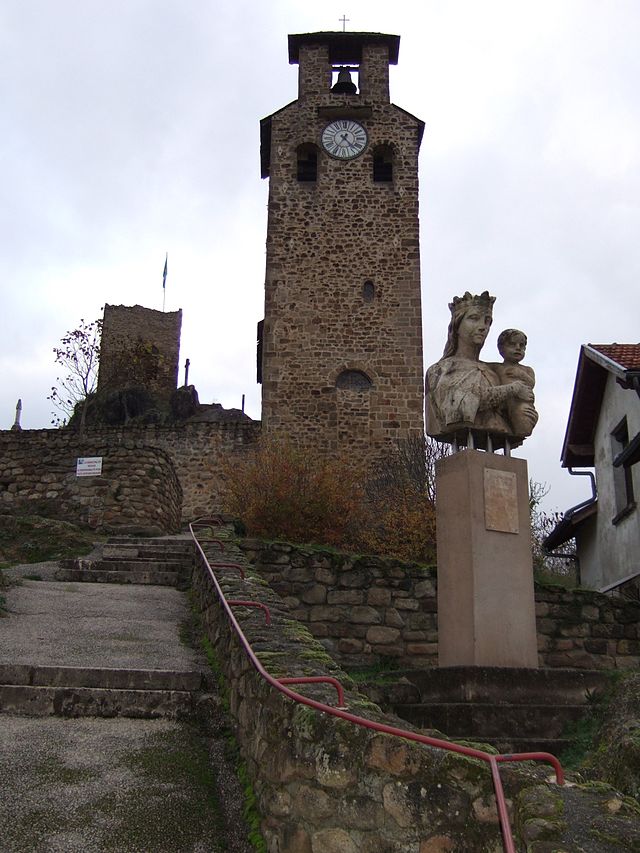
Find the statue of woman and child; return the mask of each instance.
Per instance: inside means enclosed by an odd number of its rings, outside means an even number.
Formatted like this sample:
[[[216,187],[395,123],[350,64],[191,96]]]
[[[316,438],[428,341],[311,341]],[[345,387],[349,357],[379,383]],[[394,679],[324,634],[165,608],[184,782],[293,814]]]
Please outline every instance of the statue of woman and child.
[[[449,306],[451,314],[447,340],[442,359],[428,369],[426,379],[426,415],[427,433],[438,440],[456,445],[492,449],[503,447],[507,450],[520,444],[533,430],[538,418],[534,405],[535,371],[521,363],[525,355],[527,339],[522,331],[514,329],[503,330],[498,339],[498,349],[503,359],[502,364],[479,361],[479,355],[491,327],[494,298],[486,291],[477,296],[467,292],[461,297],[455,297]]]

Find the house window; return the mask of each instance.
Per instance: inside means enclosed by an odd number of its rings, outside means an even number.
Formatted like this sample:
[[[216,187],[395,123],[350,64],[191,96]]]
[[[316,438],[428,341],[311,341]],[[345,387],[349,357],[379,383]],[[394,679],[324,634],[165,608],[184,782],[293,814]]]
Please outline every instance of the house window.
[[[300,182],[307,182],[311,183],[317,181],[317,167],[318,163],[317,148],[312,144],[308,143],[299,146],[297,150],[297,180]]]
[[[377,183],[388,183],[393,181],[393,153],[391,147],[387,145],[382,145],[375,148],[373,152],[373,181]]]
[[[629,514],[636,507],[633,485],[632,469],[630,464],[616,464],[616,460],[629,444],[629,436],[626,416],[611,433],[611,439],[613,462],[613,472],[616,514],[612,520],[612,524],[616,524]]]
[[[363,301],[368,303],[373,301],[375,296],[375,286],[371,280],[364,281],[363,289],[362,293]]]

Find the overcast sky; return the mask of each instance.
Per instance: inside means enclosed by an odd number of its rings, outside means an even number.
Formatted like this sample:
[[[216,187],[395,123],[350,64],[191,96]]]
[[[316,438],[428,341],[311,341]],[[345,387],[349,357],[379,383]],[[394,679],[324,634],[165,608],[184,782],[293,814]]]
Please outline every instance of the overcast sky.
[[[74,0],[0,0],[0,278],[3,296],[0,320],[1,428],[12,426],[17,397],[22,397],[24,428],[49,427],[51,406],[46,398],[57,374],[51,348],[81,320],[100,318],[104,303],[162,308],[162,268],[168,251],[167,310],[183,309],[181,365],[188,356],[201,401],[239,407],[244,392],[248,414],[260,418],[260,392],[255,380],[255,328],[263,313],[267,186],[259,171],[259,120],[297,98],[297,67],[288,65],[287,34],[339,29],[345,13],[348,29],[401,35],[399,65],[391,70],[391,100],[427,123],[420,156],[421,234],[425,367],[441,358],[452,295],[487,289],[496,296],[493,329],[482,356],[497,360],[495,341],[502,328],[520,327],[530,336],[526,361],[537,373],[536,404],[541,417],[533,437],[515,454],[528,458],[530,476],[551,486],[548,506],[563,509],[587,496],[588,487],[559,468],[559,459],[581,343],[639,342],[640,222],[640,4],[635,0],[420,0],[352,0],[345,6],[301,0]]]

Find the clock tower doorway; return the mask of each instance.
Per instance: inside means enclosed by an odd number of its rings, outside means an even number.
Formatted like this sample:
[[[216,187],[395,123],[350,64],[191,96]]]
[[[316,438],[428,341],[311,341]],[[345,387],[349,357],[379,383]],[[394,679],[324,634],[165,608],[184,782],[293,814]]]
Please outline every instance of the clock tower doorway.
[[[396,441],[423,429],[423,377],[418,207],[418,155],[424,123],[389,101],[389,66],[398,62],[399,36],[374,33],[324,32],[289,36],[289,63],[299,65],[298,99],[261,121],[261,175],[269,180],[264,321],[259,324],[258,377],[262,384],[262,431],[329,453],[343,452],[369,468]]]

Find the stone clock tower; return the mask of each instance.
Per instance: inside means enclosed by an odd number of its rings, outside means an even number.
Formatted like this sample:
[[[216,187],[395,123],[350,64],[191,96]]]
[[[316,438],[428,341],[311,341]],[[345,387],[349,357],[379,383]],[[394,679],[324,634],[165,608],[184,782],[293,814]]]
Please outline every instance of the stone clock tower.
[[[423,384],[418,211],[418,153],[424,125],[419,119],[389,102],[389,65],[397,63],[400,37],[376,33],[324,32],[289,36],[289,62],[300,66],[298,99],[261,121],[261,175],[270,179],[268,214],[264,323],[259,324],[258,376],[262,383],[262,431],[286,436],[295,442],[324,451],[346,451],[351,458],[370,464],[394,441],[423,428]]]

